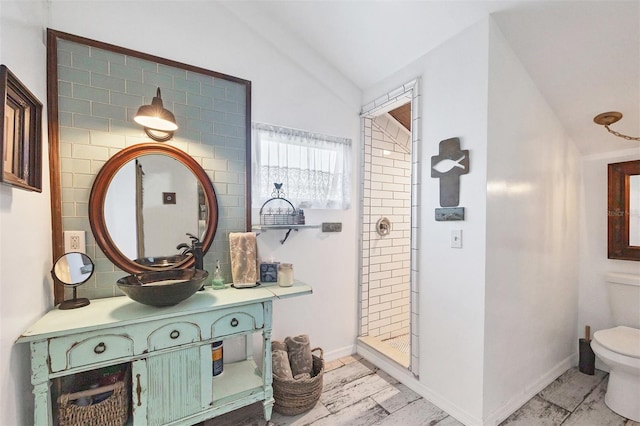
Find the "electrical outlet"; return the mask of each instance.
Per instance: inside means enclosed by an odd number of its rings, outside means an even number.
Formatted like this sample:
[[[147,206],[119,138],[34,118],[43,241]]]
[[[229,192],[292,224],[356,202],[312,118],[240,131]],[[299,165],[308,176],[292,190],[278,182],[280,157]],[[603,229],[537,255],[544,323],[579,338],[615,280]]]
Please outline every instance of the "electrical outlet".
[[[64,231],[65,252],[77,252],[84,253],[86,252],[85,237],[85,231]]]

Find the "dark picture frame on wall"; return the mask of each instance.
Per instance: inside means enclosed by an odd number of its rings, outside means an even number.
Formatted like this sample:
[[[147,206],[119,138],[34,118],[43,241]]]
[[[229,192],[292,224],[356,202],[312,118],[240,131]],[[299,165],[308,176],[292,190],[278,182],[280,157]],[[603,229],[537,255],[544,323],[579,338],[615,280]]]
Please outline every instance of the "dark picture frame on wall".
[[[20,81],[5,65],[0,65],[0,115],[3,119],[0,123],[0,152],[2,156],[0,163],[0,182],[29,191],[42,192],[42,104]]]
[[[608,259],[614,259],[640,261],[640,245],[631,245],[636,243],[632,242],[630,221],[632,209],[637,208],[638,200],[631,198],[631,177],[640,175],[640,159],[630,161],[608,164]]]

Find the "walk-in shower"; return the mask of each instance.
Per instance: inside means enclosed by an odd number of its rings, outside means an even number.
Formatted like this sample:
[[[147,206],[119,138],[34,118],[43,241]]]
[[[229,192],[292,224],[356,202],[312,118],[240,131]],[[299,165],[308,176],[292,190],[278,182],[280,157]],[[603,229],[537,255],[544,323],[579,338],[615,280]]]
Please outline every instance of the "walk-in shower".
[[[362,107],[362,134],[361,205],[362,219],[360,242],[360,307],[359,344],[365,345],[417,374],[418,370],[418,324],[417,253],[418,247],[417,234],[419,169],[418,160],[420,115],[418,111],[419,102],[418,81],[415,80]],[[406,112],[406,119],[401,115]]]

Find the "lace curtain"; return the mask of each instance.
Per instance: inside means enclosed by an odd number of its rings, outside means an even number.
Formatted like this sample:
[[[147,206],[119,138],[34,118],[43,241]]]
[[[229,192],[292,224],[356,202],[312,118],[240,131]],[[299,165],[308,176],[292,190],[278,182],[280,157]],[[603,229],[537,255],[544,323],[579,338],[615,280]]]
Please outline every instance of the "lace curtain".
[[[252,189],[253,207],[259,208],[267,200],[273,197],[275,183],[281,183],[285,198],[291,201],[296,208],[345,209],[350,207],[351,139],[329,136],[293,129],[253,122]]]

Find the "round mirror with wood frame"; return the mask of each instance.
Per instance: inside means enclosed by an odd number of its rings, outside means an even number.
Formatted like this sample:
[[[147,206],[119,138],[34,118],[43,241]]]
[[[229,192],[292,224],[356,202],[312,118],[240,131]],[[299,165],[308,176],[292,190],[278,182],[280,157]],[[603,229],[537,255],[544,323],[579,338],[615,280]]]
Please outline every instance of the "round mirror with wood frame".
[[[155,154],[170,157],[185,166],[195,177],[204,195],[206,218],[206,228],[200,238],[205,254],[211,245],[216,232],[218,220],[218,206],[215,192],[209,177],[204,170],[191,156],[177,148],[167,145],[156,143],[142,143],[121,150],[106,162],[97,175],[92,188],[89,200],[89,221],[97,244],[111,261],[119,268],[129,273],[137,273],[152,270],[158,270],[159,267],[133,259],[125,255],[114,239],[109,230],[105,213],[105,204],[114,176],[128,163],[141,157]],[[161,269],[184,268],[193,266],[194,262],[193,256],[186,256],[182,260],[159,268]],[[185,241],[189,238],[184,235]],[[176,244],[184,241],[175,241]],[[158,232],[164,232],[161,228]]]

